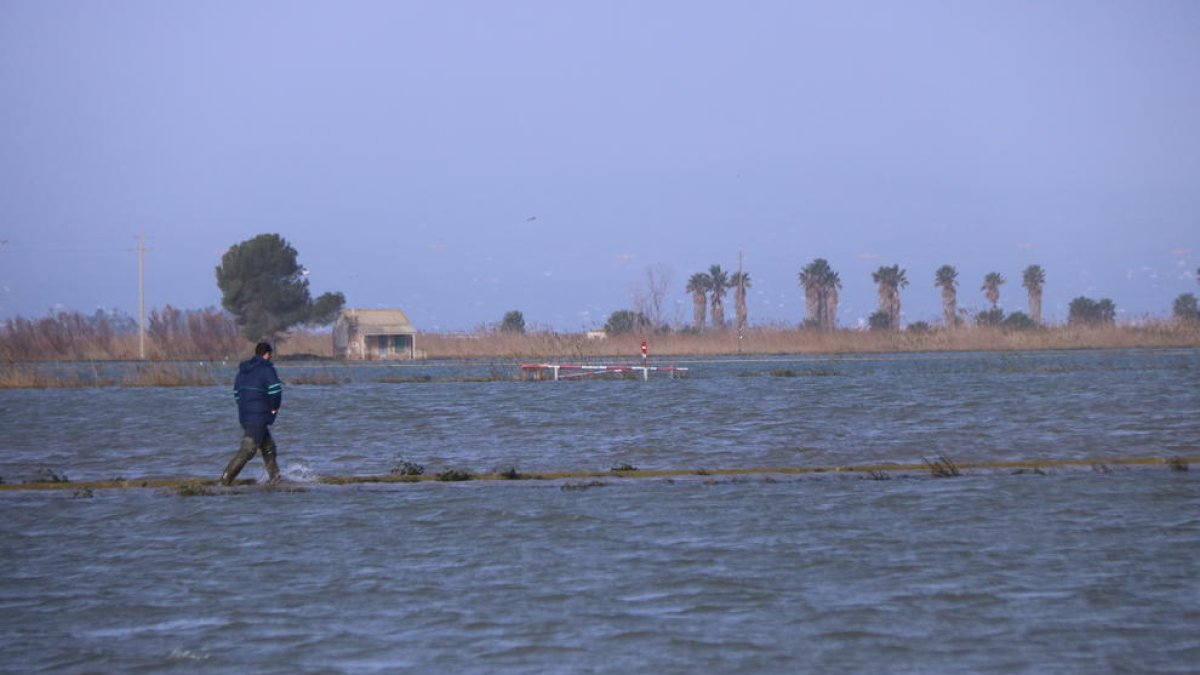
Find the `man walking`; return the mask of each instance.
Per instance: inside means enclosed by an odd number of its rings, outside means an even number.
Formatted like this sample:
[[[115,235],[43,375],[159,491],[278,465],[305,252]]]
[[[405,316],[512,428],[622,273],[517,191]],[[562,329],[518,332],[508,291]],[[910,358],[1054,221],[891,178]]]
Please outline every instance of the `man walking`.
[[[238,451],[226,467],[220,479],[221,485],[231,485],[248,461],[260,450],[268,476],[268,482],[275,482],[280,475],[276,462],[276,446],[267,428],[273,424],[282,402],[282,385],[271,362],[272,348],[269,343],[261,342],[256,345],[254,357],[241,363],[234,384],[234,397],[238,404],[239,420],[245,434]]]

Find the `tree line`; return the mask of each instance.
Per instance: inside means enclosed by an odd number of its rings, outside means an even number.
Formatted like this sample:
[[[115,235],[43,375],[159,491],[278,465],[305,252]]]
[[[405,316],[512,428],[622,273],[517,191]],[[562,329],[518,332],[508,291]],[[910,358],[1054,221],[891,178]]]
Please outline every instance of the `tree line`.
[[[730,277],[719,265],[712,265],[707,272],[697,272],[690,277],[685,288],[693,303],[692,329],[699,331],[706,329],[707,311],[711,307],[711,325],[716,328],[726,328],[723,299],[730,288],[735,289],[736,327],[744,328],[748,321],[745,292],[750,286],[748,272],[739,271]],[[1021,282],[1027,293],[1028,313],[1019,311],[1006,315],[999,306],[1000,288],[1008,281],[1000,272],[989,272],[984,277],[980,288],[991,307],[974,316],[975,325],[1023,329],[1043,326],[1042,303],[1047,272],[1039,265],[1031,264],[1022,271]],[[804,290],[806,315],[802,326],[818,330],[835,329],[839,295],[842,285],[840,276],[824,258],[816,258],[799,270],[798,281]],[[871,330],[901,330],[901,301],[900,290],[909,286],[907,272],[898,265],[882,266],[872,273],[872,279],[877,286],[878,308],[867,320]],[[1102,326],[1115,324],[1117,309],[1111,298],[1094,299],[1079,295],[1068,306],[1068,326]],[[959,272],[952,264],[938,267],[933,276],[933,286],[940,289],[944,327],[957,327],[966,323],[967,314],[958,307]],[[1179,320],[1200,321],[1200,309],[1195,295],[1188,293],[1176,297],[1172,315]],[[910,329],[929,329],[925,322],[910,324]],[[1200,268],[1195,275],[1200,282]]]
[[[332,322],[346,302],[342,293],[326,293],[315,299],[310,297],[306,269],[297,262],[297,251],[278,234],[263,234],[235,245],[226,252],[215,272],[224,308],[232,314],[244,337],[250,340],[272,339],[297,325],[323,325]],[[693,303],[692,331],[703,331],[710,319],[714,328],[726,328],[725,298],[731,290],[734,297],[734,327],[740,331],[748,326],[747,291],[752,287],[750,274],[742,269],[732,273],[713,263],[708,270],[690,275],[685,288]],[[998,307],[1001,286],[1008,282],[999,271],[986,273],[980,289],[991,306],[973,317],[977,325],[1022,329],[1043,326],[1042,303],[1046,274],[1041,265],[1031,264],[1022,272],[1021,281],[1028,297],[1028,313],[1018,311],[1007,315]],[[816,258],[801,269],[797,278],[804,290],[806,311],[803,327],[825,330],[835,329],[841,279],[825,258]],[[898,265],[880,266],[871,276],[878,289],[878,308],[867,320],[871,330],[901,330],[901,289],[910,286],[906,271]],[[1116,307],[1111,299],[1080,296],[1071,301],[1068,310],[1068,325],[1102,326],[1115,324]],[[611,314],[604,328],[610,333],[664,328],[653,324],[661,319],[657,310],[661,297],[660,281],[651,274],[652,318],[640,311],[619,310]],[[941,290],[944,327],[956,327],[966,323],[966,314],[958,308],[958,270],[947,263],[934,272],[933,285]],[[1200,320],[1197,297],[1189,292],[1176,298],[1172,312],[1176,318],[1189,321]],[[499,327],[502,332],[524,333],[525,317],[515,309],[505,315]],[[928,329],[926,322],[916,322],[909,329]]]
[[[688,280],[685,291],[692,295],[693,305],[693,324],[695,329],[701,330],[705,328],[707,309],[711,297],[711,309],[712,323],[714,327],[724,327],[726,324],[724,312],[724,298],[730,289],[734,290],[735,312],[735,327],[741,330],[748,326],[748,313],[746,303],[746,290],[752,287],[749,273],[742,271],[730,273],[722,269],[720,265],[714,263],[707,272],[694,273]]]
[[[308,270],[298,263],[296,250],[278,234],[263,234],[229,247],[215,271],[224,309],[181,310],[168,306],[152,312],[146,329],[149,339],[178,356],[215,357],[238,352],[241,340],[275,339],[297,325],[319,326],[333,322],[346,301],[342,293],[326,293],[315,299],[309,294]],[[62,311],[41,319],[10,318],[5,321],[0,336],[0,358],[60,358],[64,354],[128,355],[119,338],[137,333],[137,323],[125,315],[100,311],[91,316]],[[715,264],[690,276],[684,290],[691,296],[693,309],[692,331],[703,331],[709,322],[716,328],[726,328],[725,298],[732,290],[734,299],[734,326],[740,331],[748,326],[747,290],[752,287],[749,273],[740,269],[732,273]],[[1042,325],[1042,299],[1046,278],[1045,270],[1035,263],[1022,272],[1022,285],[1027,291],[1029,311],[1006,315],[998,306],[1001,288],[1007,281],[998,271],[985,274],[980,289],[992,307],[975,315],[976,325],[1028,328]],[[801,269],[797,279],[805,294],[806,315],[802,326],[819,330],[835,329],[841,278],[825,258],[816,258]],[[901,330],[901,290],[909,286],[906,269],[895,265],[879,267],[871,276],[878,289],[878,309],[867,319],[871,330]],[[1109,298],[1095,300],[1080,295],[1069,304],[1068,325],[1101,326],[1115,324],[1116,306]],[[966,323],[967,314],[957,306],[958,272],[953,265],[943,265],[934,272],[933,285],[941,290],[944,326],[955,327]],[[609,316],[604,329],[611,334],[650,329],[665,330],[641,311],[619,310]],[[1173,316],[1180,321],[1200,322],[1200,308],[1196,295],[1187,292],[1174,299]],[[518,310],[506,313],[499,330],[523,334],[526,320]],[[666,279],[654,279],[654,306],[662,300],[658,285]],[[925,321],[909,325],[910,330],[929,329]]]

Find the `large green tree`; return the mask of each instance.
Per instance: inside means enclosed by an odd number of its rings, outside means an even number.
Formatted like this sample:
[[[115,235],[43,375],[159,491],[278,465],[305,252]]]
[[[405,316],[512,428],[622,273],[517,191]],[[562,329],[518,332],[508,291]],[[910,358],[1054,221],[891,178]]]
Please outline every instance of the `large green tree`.
[[[221,263],[216,269],[217,283],[222,293],[222,306],[235,317],[244,337],[253,341],[274,339],[296,325],[322,325],[332,322],[346,301],[342,293],[325,293],[314,301],[310,296],[307,272],[297,261],[297,251],[278,234],[262,234],[234,245],[223,255]]]

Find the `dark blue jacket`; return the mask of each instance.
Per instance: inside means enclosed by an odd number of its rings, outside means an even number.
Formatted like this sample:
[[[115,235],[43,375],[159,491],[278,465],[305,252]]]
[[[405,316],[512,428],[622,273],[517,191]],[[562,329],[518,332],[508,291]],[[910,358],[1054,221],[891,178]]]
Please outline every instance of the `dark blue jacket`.
[[[282,385],[271,362],[257,355],[241,363],[234,384],[234,397],[238,404],[239,420],[240,424],[273,424],[275,416],[271,411],[278,411],[282,401]]]

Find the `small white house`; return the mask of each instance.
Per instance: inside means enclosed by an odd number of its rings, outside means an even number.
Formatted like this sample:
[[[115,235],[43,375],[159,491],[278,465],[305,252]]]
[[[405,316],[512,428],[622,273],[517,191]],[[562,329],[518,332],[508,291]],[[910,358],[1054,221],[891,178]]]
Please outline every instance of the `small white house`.
[[[333,331],[334,353],[337,357],[354,360],[404,360],[416,358],[415,329],[405,314],[400,309],[346,309],[341,312],[334,324]]]

